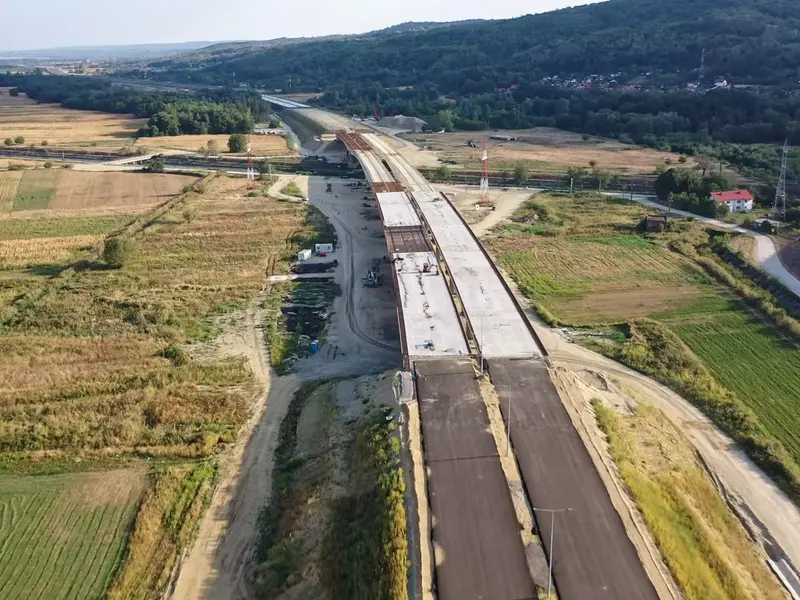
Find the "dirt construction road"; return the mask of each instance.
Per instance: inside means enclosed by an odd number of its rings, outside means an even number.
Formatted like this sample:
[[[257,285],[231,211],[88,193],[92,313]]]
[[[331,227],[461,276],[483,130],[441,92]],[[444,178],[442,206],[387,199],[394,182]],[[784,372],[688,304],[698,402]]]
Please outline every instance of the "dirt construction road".
[[[339,244],[333,256],[340,263],[334,274],[343,292],[335,301],[328,327],[327,342],[317,354],[296,362],[296,375],[277,377],[271,373],[262,330],[261,297],[255,299],[246,313],[219,325],[224,334],[200,353],[214,356],[245,356],[263,390],[254,403],[252,414],[234,447],[221,457],[220,481],[207,512],[200,524],[197,540],[184,559],[170,598],[174,600],[248,600],[257,597],[252,585],[252,553],[258,515],[271,493],[273,454],[277,444],[279,428],[296,389],[304,380],[381,372],[400,365],[399,338],[391,285],[376,289],[362,288],[359,278],[372,259],[386,254],[385,240],[380,236],[380,221],[372,220],[361,203],[361,194],[344,186],[343,182],[334,182],[335,194],[326,194],[324,180],[316,178],[298,178],[298,183],[336,227]]]
[[[255,325],[262,319],[255,301],[242,319],[227,331],[215,344],[221,353],[231,356],[246,356],[256,377],[265,390],[258,397],[251,416],[240,439],[223,462],[219,482],[206,515],[201,522],[196,542],[183,564],[171,598],[178,600],[238,600],[253,597],[246,578],[258,514],[270,494],[271,484],[272,454],[277,444],[278,430],[297,385],[296,377],[272,377],[265,353],[262,330]]]

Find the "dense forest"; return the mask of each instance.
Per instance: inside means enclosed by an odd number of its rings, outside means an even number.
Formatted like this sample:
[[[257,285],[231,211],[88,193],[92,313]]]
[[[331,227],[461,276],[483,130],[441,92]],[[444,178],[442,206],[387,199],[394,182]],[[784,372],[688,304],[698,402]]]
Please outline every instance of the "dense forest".
[[[247,133],[252,129],[257,119],[268,118],[269,106],[256,94],[237,91],[212,90],[198,92],[195,96],[173,93],[139,92],[125,87],[113,86],[105,80],[94,77],[69,77],[0,75],[0,86],[13,88],[42,103],[59,103],[66,108],[134,115],[141,118],[149,118],[148,124],[138,132],[142,137],[187,134],[222,134]]]
[[[325,91],[318,104],[349,114],[371,115],[374,107],[383,115],[402,114],[424,118],[433,129],[475,129],[550,126],[657,147],[674,144],[691,151],[713,143],[736,144],[800,142],[800,1],[784,0],[611,0],[601,3],[508,20],[451,24],[437,28],[401,30],[388,34],[315,41],[267,49],[246,43],[237,45],[235,51],[196,59],[178,57],[152,65],[153,69],[131,75],[218,84],[243,83],[256,87]],[[718,75],[734,83],[734,89],[709,90]],[[686,91],[686,82],[701,83],[699,91]],[[705,52],[705,70],[698,68]],[[584,90],[585,77],[594,82]]]
[[[273,48],[243,45],[234,52],[191,63],[180,57],[156,63],[164,77],[225,85],[235,81],[271,88],[328,89],[348,83],[364,86],[375,82],[387,88],[433,84],[444,94],[466,95],[487,92],[516,83],[537,81],[544,77],[619,73],[618,80],[625,81],[646,73],[658,73],[663,83],[696,79],[703,49],[708,80],[721,76],[740,83],[779,85],[800,80],[800,3],[793,0],[611,0],[601,3],[508,20],[455,24],[440,28],[401,30],[392,35],[370,35],[338,40],[324,40]]]

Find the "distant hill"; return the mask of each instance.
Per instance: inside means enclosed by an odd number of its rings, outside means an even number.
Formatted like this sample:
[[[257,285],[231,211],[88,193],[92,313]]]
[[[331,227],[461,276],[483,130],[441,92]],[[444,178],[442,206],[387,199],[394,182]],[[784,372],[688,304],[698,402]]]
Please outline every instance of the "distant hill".
[[[193,51],[209,45],[213,42],[202,41],[196,42],[149,44],[110,46],[81,46],[19,51],[0,51],[0,59],[20,60],[24,59],[51,60],[143,60],[149,61],[165,57]]]
[[[362,38],[381,37],[401,33],[427,30],[454,25],[478,23],[478,19],[471,21],[447,22],[408,22],[392,26],[387,28],[366,33],[349,35],[341,34],[315,37],[279,38],[255,41],[237,41],[212,44],[195,51],[191,51],[172,57],[168,60],[155,62],[151,66],[159,68],[173,68],[185,65],[193,65],[202,64],[203,68],[207,68],[215,64],[222,64],[226,61],[273,49],[303,44],[349,40]]]
[[[584,75],[622,72],[627,78],[649,72],[671,73],[687,79],[699,68],[702,51],[706,49],[706,72],[709,77],[720,75],[739,82],[773,84],[800,80],[800,2],[794,0],[610,0],[606,2],[506,20],[446,24],[407,24],[361,36],[296,42],[272,40],[272,46],[245,45],[203,64],[178,58],[157,63],[168,78],[205,83],[228,84],[234,71],[237,81],[268,87],[284,87],[288,78],[295,88],[328,89],[344,82],[364,83],[375,82],[387,87],[432,83],[445,93],[473,93],[556,74]]]

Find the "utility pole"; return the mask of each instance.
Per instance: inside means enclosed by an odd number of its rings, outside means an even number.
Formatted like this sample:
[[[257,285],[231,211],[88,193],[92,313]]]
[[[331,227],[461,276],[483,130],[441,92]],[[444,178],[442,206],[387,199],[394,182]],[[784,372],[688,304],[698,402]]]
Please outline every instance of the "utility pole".
[[[670,192],[667,197],[668,203],[668,208],[667,221],[668,223],[671,218],[671,210],[673,198],[673,194]]]
[[[484,150],[482,158],[482,176],[480,188],[480,200],[482,204],[488,203],[489,199],[489,186],[488,163],[488,140],[484,144]]]
[[[548,568],[549,572],[548,579],[548,584],[547,599],[551,598],[552,585],[553,579],[552,575],[553,563],[554,534],[555,514],[563,512],[571,512],[573,508],[547,509],[532,507],[533,511],[538,512],[550,513],[551,517],[551,525],[550,540],[548,562],[549,563]]]

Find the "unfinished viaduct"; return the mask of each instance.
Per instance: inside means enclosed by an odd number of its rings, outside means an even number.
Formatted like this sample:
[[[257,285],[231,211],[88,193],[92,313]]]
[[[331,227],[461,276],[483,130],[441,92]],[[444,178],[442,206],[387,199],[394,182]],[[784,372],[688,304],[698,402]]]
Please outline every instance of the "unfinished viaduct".
[[[506,282],[475,235],[451,203],[377,133],[351,130],[337,132],[352,161],[358,161],[375,195],[393,268],[392,277],[398,299],[397,311],[405,366],[414,372],[421,415],[429,501],[434,524],[432,534],[436,550],[435,584],[440,600],[522,600],[538,598],[528,568],[511,497],[475,375],[475,364],[486,367],[499,396],[506,426],[512,424],[510,437],[530,504],[537,508],[570,508],[558,526],[556,555],[550,543],[550,520],[537,518],[537,528],[548,557],[553,556],[553,572],[561,600],[627,599],[656,600],[656,593],[603,483],[550,378],[546,351]]]

